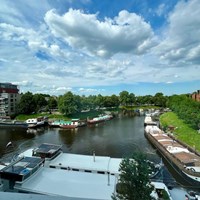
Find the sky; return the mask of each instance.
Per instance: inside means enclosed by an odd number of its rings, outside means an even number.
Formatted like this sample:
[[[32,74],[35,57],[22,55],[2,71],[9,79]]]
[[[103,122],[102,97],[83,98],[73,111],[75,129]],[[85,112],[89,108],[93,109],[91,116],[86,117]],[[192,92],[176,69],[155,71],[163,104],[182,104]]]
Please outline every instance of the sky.
[[[118,94],[125,90],[136,95],[154,95],[158,92],[168,95],[188,93],[192,93],[200,89],[200,0],[93,0],[44,0],[40,1],[34,0],[1,0],[0,13],[0,82],[8,82],[19,85],[20,92],[44,93],[58,96],[70,91],[75,94],[81,95],[95,95],[99,94],[106,95]]]

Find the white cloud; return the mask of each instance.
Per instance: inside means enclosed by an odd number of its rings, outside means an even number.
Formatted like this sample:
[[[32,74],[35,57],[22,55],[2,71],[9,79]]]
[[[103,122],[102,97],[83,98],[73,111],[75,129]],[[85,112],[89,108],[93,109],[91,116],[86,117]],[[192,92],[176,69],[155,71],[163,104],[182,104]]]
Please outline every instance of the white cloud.
[[[158,16],[162,16],[165,12],[165,3],[164,5],[163,3],[159,5],[157,11],[156,9],[156,13]]]
[[[56,88],[56,91],[71,91],[73,89],[70,87],[60,87]]]
[[[130,13],[124,10],[120,12],[118,16],[113,19],[107,18],[103,21],[98,20],[97,14],[87,14],[82,11],[78,10],[69,9],[68,12],[61,16],[57,14],[55,10],[48,11],[45,16],[45,21],[49,27],[53,35],[60,38],[73,48],[77,48],[86,52],[102,57],[109,57],[115,54],[120,53],[126,53],[131,52],[135,54],[140,54],[144,53],[150,49],[154,44],[153,32],[150,25],[144,21],[144,19],[134,13]]]
[[[170,14],[168,20],[168,26],[165,30],[164,35],[164,39],[161,40],[160,43],[154,50],[160,55],[161,59],[166,60],[172,63],[181,62],[184,66],[190,64],[200,64],[200,59],[199,55],[200,51],[200,19],[199,14],[200,8],[200,4],[199,0],[191,0],[189,1],[180,1],[176,6],[174,10]]]

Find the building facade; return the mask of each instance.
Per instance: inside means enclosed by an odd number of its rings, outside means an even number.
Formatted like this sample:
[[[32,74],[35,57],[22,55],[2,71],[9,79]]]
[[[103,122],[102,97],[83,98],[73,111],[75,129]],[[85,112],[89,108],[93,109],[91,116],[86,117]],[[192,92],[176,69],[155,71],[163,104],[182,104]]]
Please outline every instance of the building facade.
[[[197,92],[194,92],[192,95],[192,99],[194,99],[196,101],[200,102],[200,90],[197,90]]]
[[[16,113],[17,109],[17,103],[19,102],[20,98],[20,96],[18,86],[10,83],[0,83],[0,117],[10,116]]]

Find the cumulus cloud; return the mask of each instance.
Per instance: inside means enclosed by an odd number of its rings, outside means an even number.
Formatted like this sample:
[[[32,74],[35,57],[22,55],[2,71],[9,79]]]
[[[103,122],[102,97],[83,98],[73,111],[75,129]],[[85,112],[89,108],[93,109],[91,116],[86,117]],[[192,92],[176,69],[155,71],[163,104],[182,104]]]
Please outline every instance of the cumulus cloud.
[[[200,64],[200,37],[200,16],[199,18],[200,5],[199,0],[192,0],[188,1],[180,1],[176,6],[173,12],[170,13],[168,20],[168,26],[164,33],[164,38],[156,48],[155,46],[155,51],[157,52],[161,59],[166,60],[170,62],[181,62],[183,67],[186,63],[189,64]]]
[[[105,57],[110,57],[118,53],[126,53],[131,52],[138,55],[144,53],[150,49],[154,44],[154,35],[150,25],[144,21],[142,17],[124,10],[119,12],[118,16],[113,19],[105,18],[104,21],[100,21],[97,14],[87,14],[82,11],[78,10],[69,9],[69,11],[63,15],[57,14],[55,10],[51,10],[46,13],[45,17],[45,21],[49,27],[53,35],[60,38],[73,48],[77,48],[96,56]]]

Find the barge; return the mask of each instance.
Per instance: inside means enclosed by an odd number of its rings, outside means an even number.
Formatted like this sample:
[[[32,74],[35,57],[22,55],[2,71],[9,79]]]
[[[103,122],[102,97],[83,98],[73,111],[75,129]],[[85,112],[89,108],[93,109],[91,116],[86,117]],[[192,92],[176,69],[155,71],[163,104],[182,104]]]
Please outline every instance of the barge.
[[[98,117],[96,117],[92,119],[88,119],[87,122],[89,124],[96,124],[104,122],[112,119],[113,117],[114,116],[107,114],[109,115],[102,115]]]
[[[145,128],[145,135],[147,138],[152,144],[160,153],[170,165],[174,168],[177,173],[183,177],[186,182],[190,185],[194,185],[198,188],[200,188],[200,155],[196,152],[189,148],[185,145],[176,140],[175,138],[170,135],[165,133],[160,129],[156,126],[151,125],[147,125]]]

